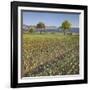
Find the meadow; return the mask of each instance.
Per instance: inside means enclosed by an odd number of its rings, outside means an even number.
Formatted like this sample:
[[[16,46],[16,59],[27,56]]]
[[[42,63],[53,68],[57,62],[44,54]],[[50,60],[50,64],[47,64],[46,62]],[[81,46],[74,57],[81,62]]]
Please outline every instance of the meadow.
[[[54,34],[49,33],[47,34],[38,34],[40,33],[36,34],[24,33],[22,35],[22,77],[30,77],[43,76],[47,76],[64,75],[72,75],[79,74],[79,35],[63,35],[58,33]]]

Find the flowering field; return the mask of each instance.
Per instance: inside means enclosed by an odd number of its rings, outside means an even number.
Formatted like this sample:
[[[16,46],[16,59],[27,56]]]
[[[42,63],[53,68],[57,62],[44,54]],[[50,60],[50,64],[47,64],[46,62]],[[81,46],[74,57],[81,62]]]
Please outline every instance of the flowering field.
[[[63,75],[68,75],[79,74],[79,36],[77,35],[67,35],[51,34],[34,34],[36,35],[30,34],[23,34],[22,39],[22,66],[21,64],[22,68],[22,77],[45,76]]]

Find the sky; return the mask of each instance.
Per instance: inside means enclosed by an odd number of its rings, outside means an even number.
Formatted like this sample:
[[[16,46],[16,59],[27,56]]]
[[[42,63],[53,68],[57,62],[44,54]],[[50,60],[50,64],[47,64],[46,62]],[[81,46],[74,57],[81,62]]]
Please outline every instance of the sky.
[[[79,14],[77,13],[66,13],[58,12],[60,13],[51,12],[53,13],[49,12],[37,12],[33,11],[35,12],[31,11],[22,11],[22,18],[23,20],[22,21],[24,25],[36,25],[40,22],[42,22],[47,26],[53,26],[60,27],[63,21],[68,20],[72,25],[72,27],[79,27]]]

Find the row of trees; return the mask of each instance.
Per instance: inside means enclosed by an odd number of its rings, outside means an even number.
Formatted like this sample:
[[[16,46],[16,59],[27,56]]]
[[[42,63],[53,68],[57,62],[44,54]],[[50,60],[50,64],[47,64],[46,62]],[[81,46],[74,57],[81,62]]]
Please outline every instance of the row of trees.
[[[61,23],[60,30],[61,28],[64,33],[64,36],[66,34],[67,30],[70,30],[71,28],[71,23],[69,21],[65,20],[62,24]],[[43,22],[39,22],[36,26],[37,29],[40,29],[40,32],[41,34],[44,29],[45,31],[45,24]],[[29,32],[33,32],[33,28],[30,28]]]

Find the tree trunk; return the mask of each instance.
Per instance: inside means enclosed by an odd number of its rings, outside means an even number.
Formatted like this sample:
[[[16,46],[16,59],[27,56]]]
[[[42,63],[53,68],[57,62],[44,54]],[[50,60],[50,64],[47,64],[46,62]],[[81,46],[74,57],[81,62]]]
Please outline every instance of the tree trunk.
[[[40,33],[41,35],[41,30]]]
[[[64,34],[65,36],[65,32],[64,30]]]

